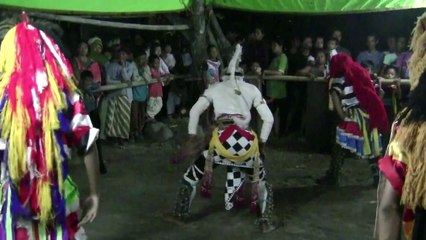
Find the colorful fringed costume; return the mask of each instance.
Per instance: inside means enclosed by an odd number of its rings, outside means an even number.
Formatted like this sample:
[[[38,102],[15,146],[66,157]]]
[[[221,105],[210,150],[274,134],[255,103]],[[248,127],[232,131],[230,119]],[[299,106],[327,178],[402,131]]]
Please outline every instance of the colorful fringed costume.
[[[1,137],[0,141],[1,163],[1,208],[0,239],[9,240],[20,239],[85,239],[84,231],[77,226],[78,222],[79,197],[76,185],[69,176],[67,163],[70,159],[70,147],[77,147],[80,153],[85,153],[97,137],[97,129],[93,129],[89,118],[72,79],[72,68],[52,39],[26,21],[20,23],[9,31],[2,42],[0,53],[0,70],[1,74],[0,85]]]
[[[377,160],[380,155],[381,157],[382,146],[379,132],[387,132],[388,125],[386,112],[383,104],[375,89],[372,81],[367,71],[351,59],[351,57],[343,53],[340,53],[332,57],[330,65],[330,78],[331,76],[330,92],[338,94],[345,117],[338,125],[336,131],[336,142],[341,148],[346,149],[364,159],[369,159],[375,185],[378,181]],[[343,162],[344,155],[340,148],[334,152],[329,170],[324,180],[330,180],[331,183],[337,183],[340,169]]]
[[[391,137],[389,145],[385,156],[379,162],[379,167],[384,177],[382,181],[384,185],[380,185],[378,192],[378,205],[376,219],[376,235],[387,234],[390,232],[395,231],[394,235],[399,235],[399,228],[390,223],[395,221],[386,216],[387,212],[383,210],[390,198],[395,200],[395,206],[402,205],[404,209],[402,221],[402,229],[406,239],[419,240],[426,239],[426,150],[425,146],[426,136],[426,47],[426,11],[418,20],[413,32],[411,47],[413,54],[410,60],[409,67],[411,90],[406,108],[401,111],[392,126]],[[389,197],[389,191],[385,191],[386,182],[390,184],[393,192],[397,197]],[[380,239],[388,236],[379,236]]]
[[[189,134],[195,136],[200,116],[209,106],[213,105],[216,123],[216,127],[213,131],[209,146],[203,153],[188,169],[183,177],[183,183],[180,190],[174,214],[178,218],[186,217],[189,213],[191,203],[195,195],[196,186],[201,179],[201,194],[207,197],[211,196],[211,189],[213,170],[214,166],[222,165],[227,167],[227,178],[225,182],[225,209],[230,210],[235,206],[242,203],[238,197],[247,175],[252,183],[251,210],[260,214],[259,222],[264,231],[274,229],[272,220],[273,210],[272,188],[266,180],[266,175],[263,166],[263,160],[260,155],[259,147],[260,141],[263,145],[267,140],[273,125],[273,116],[257,87],[243,81],[243,76],[235,76],[235,69],[238,64],[241,48],[238,44],[236,51],[228,69],[229,76],[224,76],[223,81],[208,88],[191,109],[188,130]],[[262,130],[258,138],[255,132],[249,129],[251,117],[250,111],[252,107],[256,109],[263,121]]]

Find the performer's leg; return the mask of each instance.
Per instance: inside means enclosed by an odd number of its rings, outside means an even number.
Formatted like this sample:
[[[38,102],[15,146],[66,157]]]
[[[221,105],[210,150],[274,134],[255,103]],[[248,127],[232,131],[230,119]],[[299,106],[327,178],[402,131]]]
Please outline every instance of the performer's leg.
[[[225,189],[225,209],[227,210],[231,210],[234,206],[233,200],[235,200],[238,196],[238,194],[237,194],[242,187],[244,183],[245,176],[245,172],[243,172],[241,168],[233,167],[227,167],[227,179]]]
[[[257,184],[258,188],[253,190],[258,192],[252,192],[252,201],[254,200],[256,201],[258,217],[259,217],[258,222],[262,232],[266,233],[275,230],[277,227],[276,217],[274,213],[274,209],[273,194],[272,185],[266,181],[266,174],[262,164],[259,169],[259,180]],[[251,181],[255,180],[253,178],[254,174],[253,169],[249,169],[250,179]],[[252,184],[256,184],[254,181]]]
[[[179,218],[186,218],[189,214],[191,204],[196,192],[196,186],[203,176],[205,163],[205,158],[202,153],[199,158],[190,166],[183,176],[181,187],[180,187],[174,212],[174,215]]]
[[[373,181],[373,186],[377,187],[379,182],[379,173],[378,162],[379,158],[377,157],[369,159],[368,158],[368,162],[370,167],[371,174]]]
[[[107,173],[107,169],[105,164],[102,152],[102,143],[99,138],[98,140],[97,138],[96,142],[98,153],[99,162],[100,172],[101,174],[105,174]],[[96,110],[92,111],[89,115],[92,121],[93,126],[100,129],[101,123],[99,112],[97,108]]]
[[[337,144],[335,144],[333,148],[330,163],[329,169],[327,171],[325,176],[318,179],[316,180],[317,184],[319,184],[338,185],[340,171],[344,163],[344,161],[346,154],[346,150],[342,148]]]

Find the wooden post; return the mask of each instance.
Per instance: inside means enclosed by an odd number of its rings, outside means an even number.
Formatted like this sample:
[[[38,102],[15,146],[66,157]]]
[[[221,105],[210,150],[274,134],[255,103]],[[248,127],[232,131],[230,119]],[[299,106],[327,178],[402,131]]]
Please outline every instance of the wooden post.
[[[209,15],[209,22],[213,32],[217,40],[219,48],[223,58],[228,61],[232,56],[233,50],[231,44],[227,39],[224,34],[213,10],[210,10]]]

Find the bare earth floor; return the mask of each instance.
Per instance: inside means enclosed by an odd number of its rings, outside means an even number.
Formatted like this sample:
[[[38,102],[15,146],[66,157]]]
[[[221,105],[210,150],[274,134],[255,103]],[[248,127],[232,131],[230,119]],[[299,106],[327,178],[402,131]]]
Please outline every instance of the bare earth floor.
[[[329,163],[329,155],[290,152],[286,151],[278,144],[273,148],[268,150],[268,159],[266,163],[268,177],[274,188],[276,212],[284,222],[283,227],[269,234],[261,234],[255,225],[255,216],[249,213],[248,208],[229,212],[224,210],[223,193],[225,181],[224,168],[216,168],[214,175],[213,197],[210,201],[197,196],[194,201],[191,221],[183,226],[168,221],[162,216],[173,209],[175,199],[181,175],[190,163],[186,162],[178,166],[169,164],[172,148],[169,144],[151,143],[132,144],[125,150],[120,150],[113,147],[104,147],[104,154],[108,163],[109,173],[101,178],[101,209],[95,222],[85,227],[90,240],[96,240],[183,239],[187,240],[196,239],[263,239],[314,240],[318,239],[337,240],[361,240],[372,239],[375,210],[375,191],[371,186],[368,164],[360,159],[348,159],[344,167],[341,186],[332,190],[316,186],[313,180],[322,175]],[[73,164],[72,169],[74,179],[79,183],[83,197],[87,192],[85,172],[83,164]]]

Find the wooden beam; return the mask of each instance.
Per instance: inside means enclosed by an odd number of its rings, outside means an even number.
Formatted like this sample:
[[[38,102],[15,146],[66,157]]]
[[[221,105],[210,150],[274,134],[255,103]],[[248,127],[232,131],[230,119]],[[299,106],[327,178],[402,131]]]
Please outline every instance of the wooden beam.
[[[55,14],[32,12],[27,14],[33,17],[48,19],[59,21],[63,21],[83,24],[99,26],[106,27],[118,28],[131,29],[141,30],[160,31],[169,31],[188,30],[190,26],[186,25],[151,25],[141,24],[127,23],[108,21],[92,19],[73,16],[61,15],[55,15]]]
[[[282,81],[311,82],[315,82],[326,83],[326,80],[322,77],[314,78],[314,79],[306,77],[300,76],[292,76],[288,75],[278,76],[266,76],[264,77],[252,75],[244,76],[244,80],[250,80],[259,88],[261,88],[261,84],[262,80]],[[147,85],[150,83],[143,81],[138,82],[132,82],[131,85],[125,83],[106,85],[101,87],[94,92],[110,91],[139,86]],[[390,85],[395,83],[395,81],[399,81],[401,85],[410,85],[410,81],[407,79],[382,79],[381,82],[384,85]],[[188,82],[195,81],[199,81],[202,79],[199,77],[192,77],[188,75],[175,75],[173,79],[184,79]],[[163,82],[167,80],[166,78],[160,78]]]
[[[178,15],[179,14],[173,13],[169,13],[171,14],[165,14],[165,16],[168,20],[169,22],[182,25],[191,25],[191,22],[186,19],[183,18]],[[183,31],[181,32],[184,37],[188,42],[192,42],[193,40],[193,35],[189,32],[191,31]]]

